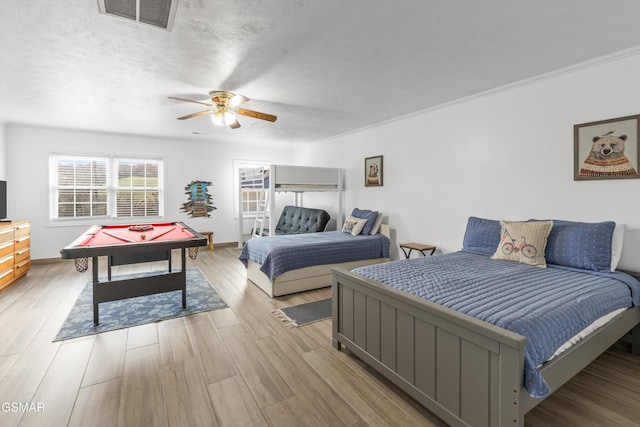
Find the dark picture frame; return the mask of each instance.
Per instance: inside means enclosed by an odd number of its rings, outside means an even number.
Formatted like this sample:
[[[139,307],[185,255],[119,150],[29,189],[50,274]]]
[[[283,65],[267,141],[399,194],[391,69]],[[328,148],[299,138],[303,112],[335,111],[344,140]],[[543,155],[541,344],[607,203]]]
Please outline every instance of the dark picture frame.
[[[640,114],[574,125],[574,180],[631,179],[640,177],[638,167],[640,159]]]
[[[365,180],[365,187],[383,186],[383,155],[365,158],[364,172]]]

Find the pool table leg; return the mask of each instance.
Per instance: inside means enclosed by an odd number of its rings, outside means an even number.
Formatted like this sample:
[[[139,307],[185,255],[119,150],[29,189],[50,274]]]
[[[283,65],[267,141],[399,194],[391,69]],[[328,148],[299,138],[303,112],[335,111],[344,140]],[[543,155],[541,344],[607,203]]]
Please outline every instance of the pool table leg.
[[[187,307],[186,302],[186,248],[181,248],[181,262],[182,274],[184,278],[182,282],[182,308],[184,309]]]
[[[99,277],[98,272],[99,268],[98,261],[98,257],[92,257],[92,271],[93,295],[93,314],[94,326],[97,326],[99,323],[99,305],[96,301],[95,294],[95,289],[99,281]]]

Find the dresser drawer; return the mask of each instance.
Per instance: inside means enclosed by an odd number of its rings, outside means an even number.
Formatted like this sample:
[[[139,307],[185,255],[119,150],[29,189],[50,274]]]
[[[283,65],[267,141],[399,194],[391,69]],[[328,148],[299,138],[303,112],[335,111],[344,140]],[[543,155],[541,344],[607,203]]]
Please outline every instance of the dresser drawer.
[[[24,224],[20,224],[15,227],[15,234],[16,238],[19,237],[30,235],[30,225],[31,224],[28,223]]]
[[[14,279],[14,271],[13,267],[9,269],[0,273],[0,289],[10,282]]]
[[[15,262],[14,261],[14,255],[12,254],[6,256],[2,258],[0,258],[0,271],[4,272],[6,270],[13,267]]]
[[[12,239],[11,241],[2,243],[0,243],[0,259],[14,252],[14,242]]]
[[[32,260],[28,259],[16,264],[14,268],[15,276],[17,278],[21,276],[26,274],[29,270],[31,265],[31,261]]]
[[[30,246],[30,236],[22,236],[24,237],[17,238],[15,241],[15,251],[18,251],[24,248],[26,248]]]
[[[9,227],[5,228],[0,228],[0,244],[5,242],[14,240],[15,238],[15,228],[13,227]]]
[[[15,263],[18,263],[25,260],[30,258],[30,248],[26,247],[15,252]]]

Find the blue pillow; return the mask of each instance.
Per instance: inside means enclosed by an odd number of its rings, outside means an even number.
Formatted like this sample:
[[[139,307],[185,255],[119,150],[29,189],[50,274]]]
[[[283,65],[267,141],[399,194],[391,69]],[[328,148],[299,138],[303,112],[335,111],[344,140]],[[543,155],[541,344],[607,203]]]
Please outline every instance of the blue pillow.
[[[501,226],[498,220],[485,219],[471,216],[473,217],[469,217],[463,242],[463,251],[492,256],[494,254],[500,242]]]
[[[616,222],[610,221],[595,223],[574,222],[563,220],[553,220],[553,226],[548,237],[545,255],[547,263],[601,272],[611,272],[612,237]]]
[[[375,221],[377,217],[378,213],[377,211],[365,210],[361,210],[355,207],[351,215],[357,218],[366,219],[367,221],[364,227],[361,232],[362,235],[369,235]]]

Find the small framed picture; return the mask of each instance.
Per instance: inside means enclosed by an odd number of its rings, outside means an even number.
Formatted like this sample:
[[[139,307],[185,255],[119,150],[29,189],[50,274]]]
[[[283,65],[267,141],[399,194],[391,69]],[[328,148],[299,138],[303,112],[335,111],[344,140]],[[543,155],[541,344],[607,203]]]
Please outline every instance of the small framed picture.
[[[383,186],[383,156],[383,155],[365,158],[365,187],[376,186]]]
[[[639,178],[638,169],[638,163],[640,156],[640,145],[638,140],[640,132],[640,115],[636,115],[600,121],[574,125],[574,180],[590,180]]]

